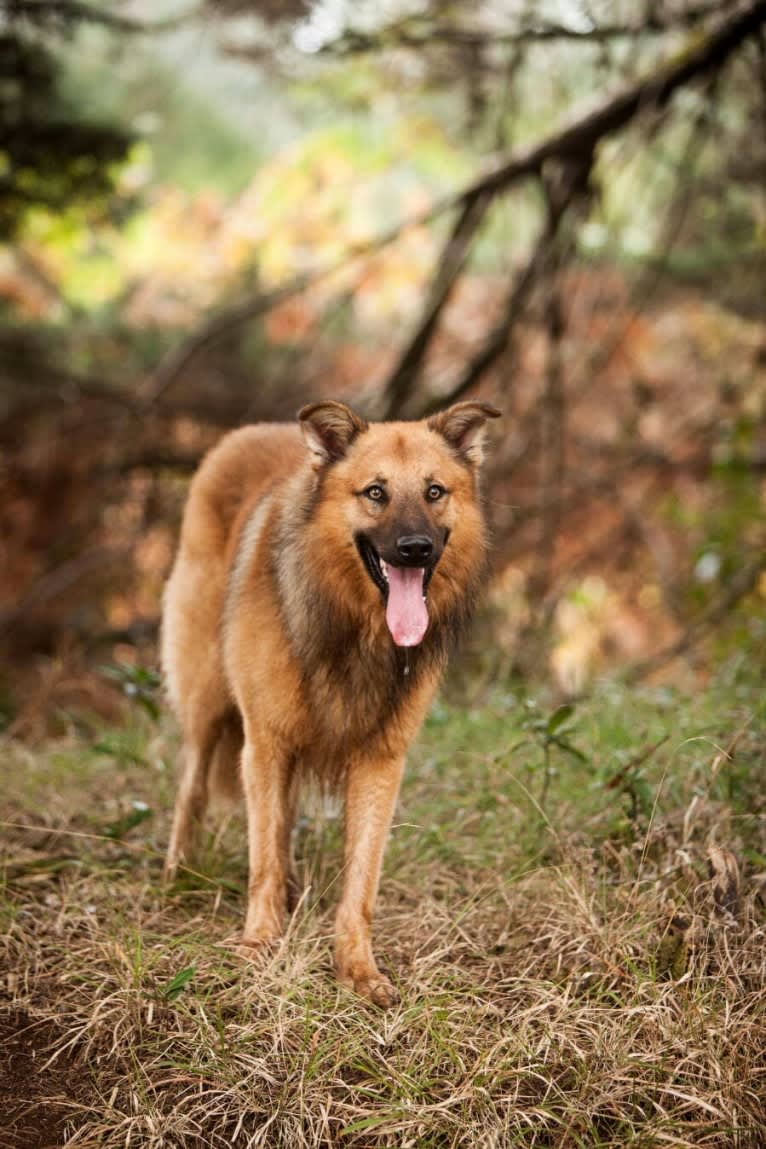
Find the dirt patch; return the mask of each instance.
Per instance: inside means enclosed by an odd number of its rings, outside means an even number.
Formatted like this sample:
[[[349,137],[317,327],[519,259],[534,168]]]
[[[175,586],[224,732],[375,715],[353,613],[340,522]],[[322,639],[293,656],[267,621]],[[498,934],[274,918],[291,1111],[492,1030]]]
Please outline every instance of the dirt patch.
[[[0,1013],[0,1120],[3,1149],[59,1149],[73,1125],[74,1112],[72,1103],[83,1102],[88,1091],[88,1082],[71,1058],[61,1057],[48,1066],[56,1035],[51,1023],[33,1019],[24,1010],[12,1010]]]

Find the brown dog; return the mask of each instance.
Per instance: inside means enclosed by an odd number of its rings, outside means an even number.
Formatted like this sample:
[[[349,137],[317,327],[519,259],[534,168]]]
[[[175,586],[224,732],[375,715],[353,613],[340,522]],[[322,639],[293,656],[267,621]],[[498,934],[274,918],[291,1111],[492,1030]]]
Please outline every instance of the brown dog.
[[[191,485],[176,562],[165,593],[162,656],[168,692],[184,732],[184,762],[166,865],[169,875],[189,853],[195,828],[202,821],[211,787],[236,777],[239,761],[248,817],[249,889],[243,944],[256,947],[280,937],[291,885],[290,841],[298,783],[306,774],[345,790],[345,877],[336,923],[335,962],[339,979],[382,1006],[395,1000],[394,988],[376,966],[369,932],[384,848],[403,771],[404,756],[430,705],[450,646],[471,612],[486,564],[486,533],[477,491],[486,419],[500,414],[485,402],[462,402],[423,422],[369,424],[339,402],[320,402],[300,411],[300,426],[260,424],[232,432],[208,455]]]

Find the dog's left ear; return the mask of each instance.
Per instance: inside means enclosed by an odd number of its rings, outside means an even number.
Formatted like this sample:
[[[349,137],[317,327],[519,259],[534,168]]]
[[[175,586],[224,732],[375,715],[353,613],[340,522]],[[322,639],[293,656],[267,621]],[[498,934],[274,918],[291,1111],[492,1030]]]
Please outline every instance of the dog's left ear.
[[[501,413],[498,409],[487,403],[479,401],[467,401],[457,403],[427,420],[427,426],[444,437],[448,443],[469,465],[478,468],[482,462],[487,420],[500,417]]]
[[[367,422],[342,403],[334,401],[325,401],[302,407],[298,416],[302,432],[312,456],[312,461],[315,467],[336,461],[344,456],[349,446],[356,437],[368,429]]]

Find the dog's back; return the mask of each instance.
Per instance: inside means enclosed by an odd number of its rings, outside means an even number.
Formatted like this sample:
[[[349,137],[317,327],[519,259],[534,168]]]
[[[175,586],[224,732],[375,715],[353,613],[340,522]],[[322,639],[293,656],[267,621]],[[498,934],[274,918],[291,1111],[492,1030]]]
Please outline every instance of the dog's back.
[[[211,701],[203,710],[215,709],[228,694],[222,662],[221,631],[230,568],[235,556],[239,533],[250,512],[265,493],[304,465],[306,452],[297,425],[264,424],[244,427],[227,435],[206,457],[191,484],[177,557],[164,596],[161,656],[168,697],[183,727],[192,720],[202,697]]]

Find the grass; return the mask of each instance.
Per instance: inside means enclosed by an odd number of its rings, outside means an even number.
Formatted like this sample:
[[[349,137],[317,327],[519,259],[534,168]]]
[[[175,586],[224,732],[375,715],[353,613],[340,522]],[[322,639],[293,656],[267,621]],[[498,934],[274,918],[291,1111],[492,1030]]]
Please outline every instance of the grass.
[[[402,1002],[383,1014],[337,986],[330,971],[330,943],[340,861],[340,820],[319,808],[303,815],[296,841],[306,891],[281,949],[260,969],[241,963],[228,944],[241,926],[246,878],[243,823],[238,815],[209,840],[197,867],[166,892],[159,877],[173,794],[174,731],[137,711],[125,729],[75,734],[34,750],[11,742],[1,747],[4,820],[0,1037],[6,1038],[0,1104],[8,1149],[49,1145],[161,1147],[296,1146],[538,1147],[697,1146],[757,1149],[766,1126],[766,1049],[764,699],[760,686],[732,662],[695,696],[605,684],[571,713],[497,689],[469,708],[455,699],[438,703],[413,751],[386,862],[376,923],[377,952],[399,986]]]

